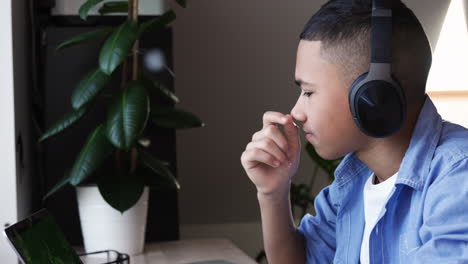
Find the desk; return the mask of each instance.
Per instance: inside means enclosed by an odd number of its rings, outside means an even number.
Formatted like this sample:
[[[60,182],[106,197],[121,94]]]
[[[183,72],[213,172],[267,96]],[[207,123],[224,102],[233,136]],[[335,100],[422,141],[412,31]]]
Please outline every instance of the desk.
[[[258,264],[237,247],[230,241],[226,239],[194,239],[192,240],[184,240],[152,243],[145,245],[145,249],[143,254],[131,256],[130,261],[131,264],[185,264],[201,262],[206,261],[211,264]],[[100,263],[96,262],[85,261],[85,264],[92,263]],[[219,260],[219,262],[210,262],[208,261]]]

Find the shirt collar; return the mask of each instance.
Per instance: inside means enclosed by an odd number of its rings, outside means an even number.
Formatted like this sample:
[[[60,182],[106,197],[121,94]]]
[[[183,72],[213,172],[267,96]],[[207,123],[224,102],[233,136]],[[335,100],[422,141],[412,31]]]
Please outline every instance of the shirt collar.
[[[435,107],[431,99],[426,95],[424,104],[419,116],[411,138],[409,147],[405,154],[401,164],[395,184],[404,184],[418,190],[422,188],[424,181],[424,176],[429,173],[430,164],[440,137],[442,126],[442,120]],[[341,187],[350,181],[354,176],[371,173],[370,169],[361,161],[354,152],[345,156],[345,157],[335,171],[335,177],[338,187]]]

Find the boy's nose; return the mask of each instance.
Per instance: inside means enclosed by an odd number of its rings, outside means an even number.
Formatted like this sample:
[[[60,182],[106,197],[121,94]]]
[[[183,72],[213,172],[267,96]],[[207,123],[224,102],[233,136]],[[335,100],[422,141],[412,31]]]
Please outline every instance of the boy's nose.
[[[306,116],[302,110],[298,107],[298,103],[296,103],[296,104],[292,109],[290,113],[294,120],[298,120],[296,121],[303,123],[306,121]]]

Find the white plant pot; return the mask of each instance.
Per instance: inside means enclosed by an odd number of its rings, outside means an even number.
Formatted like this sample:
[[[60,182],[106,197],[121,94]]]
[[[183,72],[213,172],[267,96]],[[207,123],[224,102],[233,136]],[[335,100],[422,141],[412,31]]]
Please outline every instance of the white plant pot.
[[[142,195],[137,203],[132,207],[123,213],[111,207],[102,197],[97,186],[77,186],[76,188],[79,212],[80,219],[85,250],[87,252],[91,252],[103,250],[114,250],[131,255],[142,253],[144,246],[149,192],[149,188],[145,187]]]

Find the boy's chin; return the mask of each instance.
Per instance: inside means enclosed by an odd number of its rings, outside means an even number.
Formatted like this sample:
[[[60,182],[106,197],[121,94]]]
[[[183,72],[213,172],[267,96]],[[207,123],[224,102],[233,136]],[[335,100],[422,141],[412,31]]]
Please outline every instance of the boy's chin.
[[[314,146],[316,152],[322,159],[327,160],[335,160],[340,158],[346,155],[346,153],[342,154],[341,152],[337,152],[336,150],[318,148]]]

